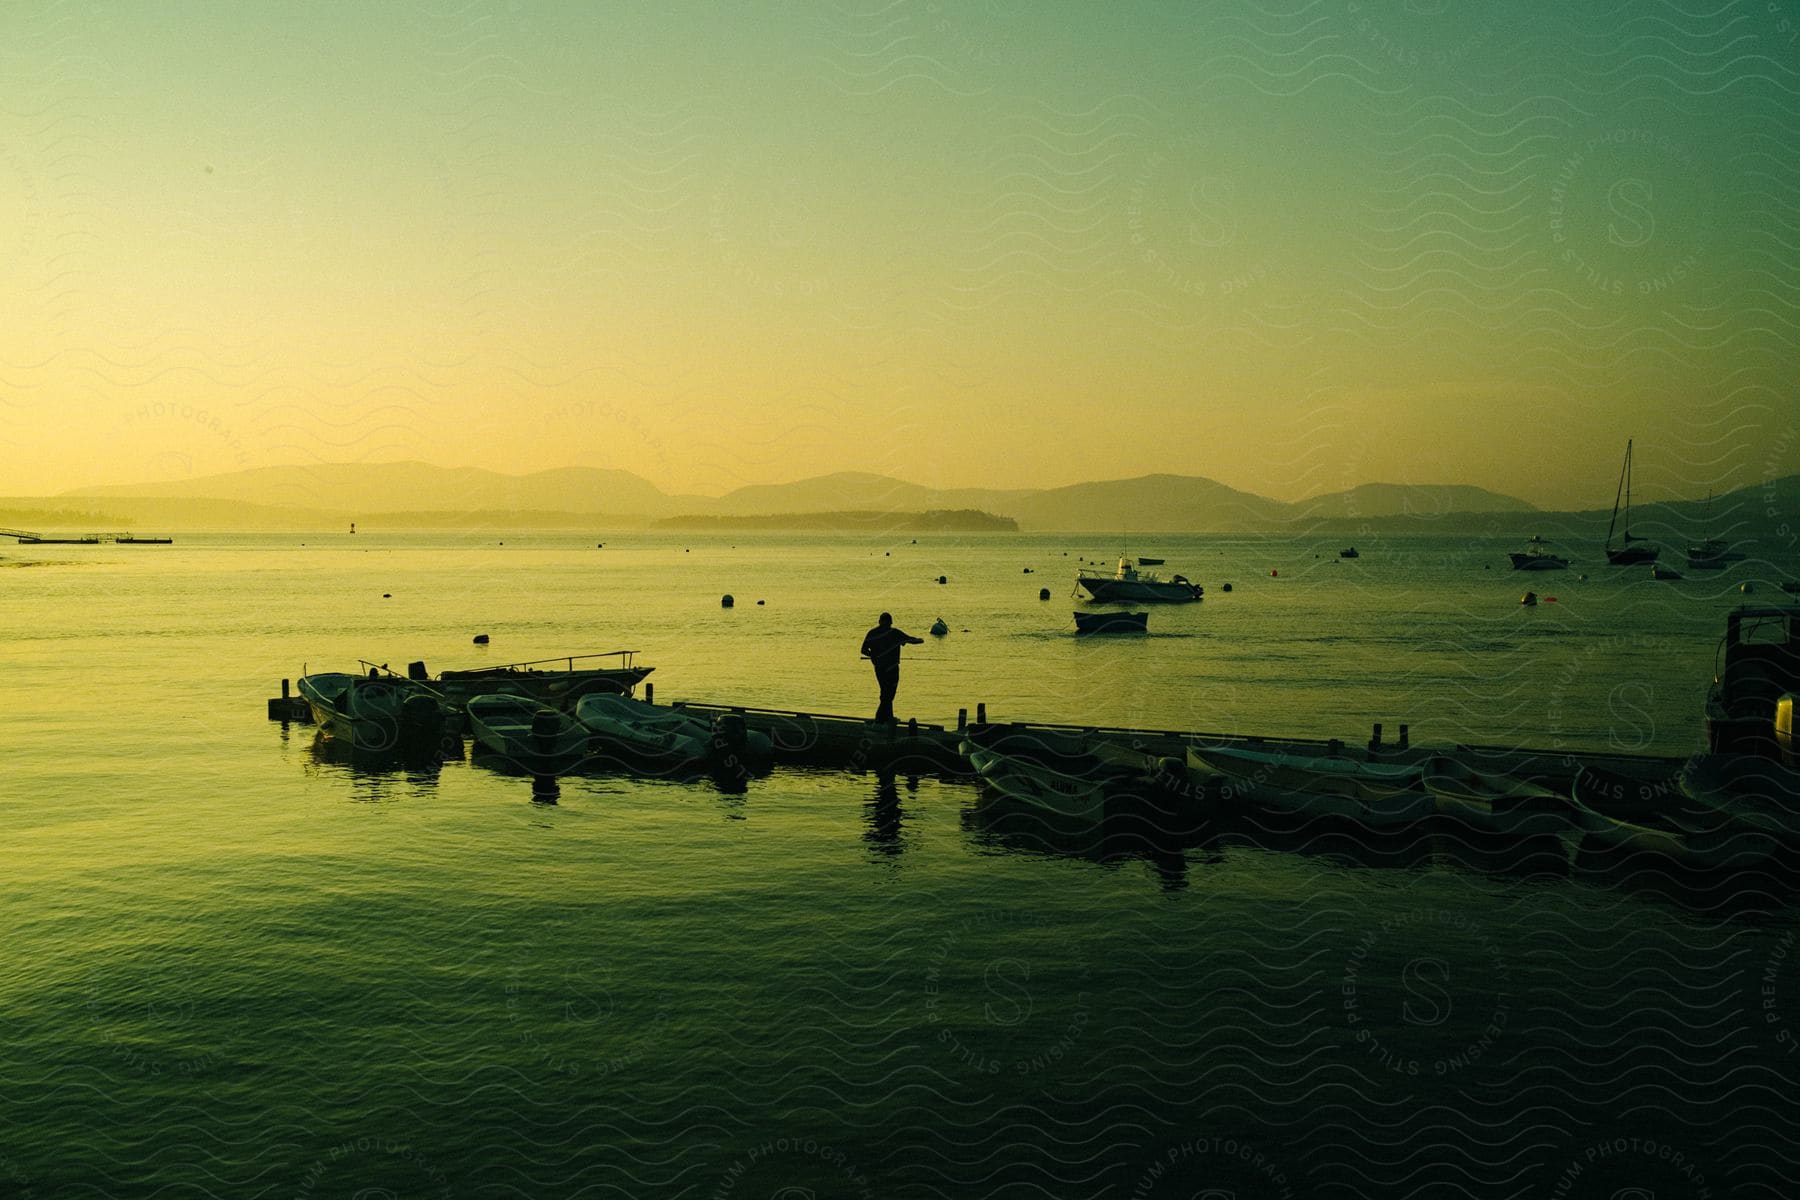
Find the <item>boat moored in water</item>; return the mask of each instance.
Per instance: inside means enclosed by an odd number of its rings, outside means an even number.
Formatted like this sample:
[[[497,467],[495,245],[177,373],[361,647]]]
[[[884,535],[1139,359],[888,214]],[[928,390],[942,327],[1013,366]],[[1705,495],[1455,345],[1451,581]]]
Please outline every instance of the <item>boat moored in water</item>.
[[[741,717],[735,724],[726,720],[727,713],[714,720],[676,707],[657,706],[621,695],[595,694],[583,697],[575,706],[575,719],[593,735],[596,752],[614,755],[629,769],[675,775],[696,773],[739,762],[767,763],[774,751],[770,737],[760,732],[744,730]]]
[[[1166,581],[1153,573],[1139,571],[1127,558],[1120,558],[1113,576],[1092,575],[1082,572],[1077,575],[1077,585],[1098,602],[1142,603],[1146,602],[1175,603],[1195,602],[1202,599],[1205,590],[1178,574]]]
[[[537,776],[552,776],[567,773],[587,757],[593,735],[568,714],[526,697],[506,694],[481,694],[470,699],[467,704],[468,722],[478,745],[518,770]]]
[[[1527,550],[1520,552],[1510,552],[1509,557],[1513,570],[1542,570],[1565,569],[1569,567],[1569,559],[1546,550],[1548,543],[1540,537],[1534,536],[1527,544]]]
[[[1423,763],[1387,763],[1210,746],[1188,748],[1188,765],[1196,771],[1219,778],[1222,797],[1247,813],[1267,812],[1353,821],[1371,829],[1407,827],[1432,815],[1438,808],[1432,794],[1423,787]]]
[[[1634,544],[1646,541],[1630,533],[1631,478],[1633,440],[1628,439],[1613,511],[1605,545],[1605,555],[1609,565],[1631,565],[1649,562],[1654,563],[1660,552],[1656,546]],[[1621,509],[1621,498],[1623,502],[1624,521],[1621,544],[1615,548],[1613,542],[1614,530],[1618,526]]]
[[[453,704],[461,708],[476,695],[515,695],[565,709],[571,709],[582,697],[594,694],[631,695],[636,685],[655,669],[634,664],[635,650],[621,650],[522,662],[463,670],[445,670],[431,683]],[[416,662],[409,667],[409,678],[428,679],[424,664]],[[618,659],[615,666],[595,666],[600,659]]]
[[[1149,613],[1145,612],[1078,612],[1073,613],[1077,634],[1126,633],[1146,633]]]
[[[422,753],[440,749],[449,730],[449,714],[440,694],[419,682],[388,675],[361,676],[344,673],[320,673],[301,676],[296,686],[322,732],[336,741],[361,750],[408,753]]]

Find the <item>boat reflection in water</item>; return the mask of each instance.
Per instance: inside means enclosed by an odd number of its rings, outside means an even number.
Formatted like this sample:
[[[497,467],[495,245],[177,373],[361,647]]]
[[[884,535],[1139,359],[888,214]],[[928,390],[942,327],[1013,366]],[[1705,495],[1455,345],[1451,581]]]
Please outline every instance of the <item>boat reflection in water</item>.
[[[461,739],[449,738],[434,747],[406,752],[363,748],[330,736],[323,730],[316,730],[308,747],[309,759],[318,773],[347,775],[360,782],[378,783],[399,781],[409,785],[436,787],[444,761],[462,761],[463,751]],[[382,787],[371,787],[359,799],[392,799]]]

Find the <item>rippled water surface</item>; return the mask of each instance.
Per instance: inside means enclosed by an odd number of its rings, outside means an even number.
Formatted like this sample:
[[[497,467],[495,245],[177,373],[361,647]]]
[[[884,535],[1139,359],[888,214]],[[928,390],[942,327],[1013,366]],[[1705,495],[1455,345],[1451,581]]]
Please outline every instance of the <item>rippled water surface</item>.
[[[1275,538],[1166,538],[1138,548],[1208,586],[1203,605],[1153,609],[1149,637],[1075,640],[1069,594],[1075,565],[1119,547],[1075,538],[758,538],[511,534],[187,536],[171,547],[6,547],[0,553],[0,929],[0,1196],[459,1196],[1709,1196],[1790,1194],[1796,1173],[1796,922],[1782,897],[1690,892],[1567,868],[1559,858],[1496,863],[1437,841],[1370,847],[1323,838],[1098,838],[1000,820],[967,781],[779,769],[746,789],[601,775],[565,780],[558,805],[532,804],[529,782],[459,760],[433,770],[366,771],[262,713],[283,676],[424,658],[434,669],[629,646],[656,669],[657,695],[861,714],[876,698],[856,644],[881,608],[918,635],[940,614],[953,632],[908,650],[899,710],[932,721],[984,702],[994,717],[1325,737],[1394,737],[1683,755],[1692,750],[1722,619],[1756,569],[1662,585],[1634,572],[1515,574],[1498,542],[1392,538],[1339,562],[1335,545]]]

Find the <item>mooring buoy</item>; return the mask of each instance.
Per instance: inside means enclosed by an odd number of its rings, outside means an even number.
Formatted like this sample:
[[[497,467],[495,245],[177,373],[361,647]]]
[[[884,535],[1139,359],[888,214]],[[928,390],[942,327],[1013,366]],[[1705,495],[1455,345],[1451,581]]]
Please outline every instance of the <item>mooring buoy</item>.
[[[473,636],[472,643],[478,645],[485,645],[489,644],[490,638],[488,634],[484,633]]]
[[[728,593],[722,596],[720,603],[722,608],[730,608],[734,607],[734,597]]]

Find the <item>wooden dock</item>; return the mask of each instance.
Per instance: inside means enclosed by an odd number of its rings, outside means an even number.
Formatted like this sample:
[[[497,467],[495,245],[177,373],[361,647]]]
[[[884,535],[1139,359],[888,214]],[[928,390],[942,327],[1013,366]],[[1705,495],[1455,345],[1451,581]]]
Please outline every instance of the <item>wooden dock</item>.
[[[1021,731],[1041,731],[1056,736],[1083,735],[1100,738],[1157,757],[1184,759],[1191,747],[1223,747],[1361,762],[1417,763],[1435,754],[1450,754],[1477,770],[1531,779],[1554,788],[1565,788],[1583,766],[1644,780],[1667,779],[1679,770],[1685,758],[1609,753],[1558,748],[1498,746],[1474,743],[1428,746],[1412,744],[1408,725],[1400,724],[1398,740],[1385,740],[1383,725],[1376,724],[1366,741],[1053,723],[1031,720],[996,722],[983,704],[976,705],[972,723],[965,708],[954,722],[879,723],[853,716],[695,700],[677,701],[671,706],[712,719],[731,713],[742,718],[746,728],[768,736],[777,762],[842,769],[926,775],[967,774],[971,770],[958,749],[969,726],[999,724]],[[310,722],[310,709],[282,680],[282,695],[267,701],[269,720]],[[654,701],[654,689],[646,685],[646,702]]]

